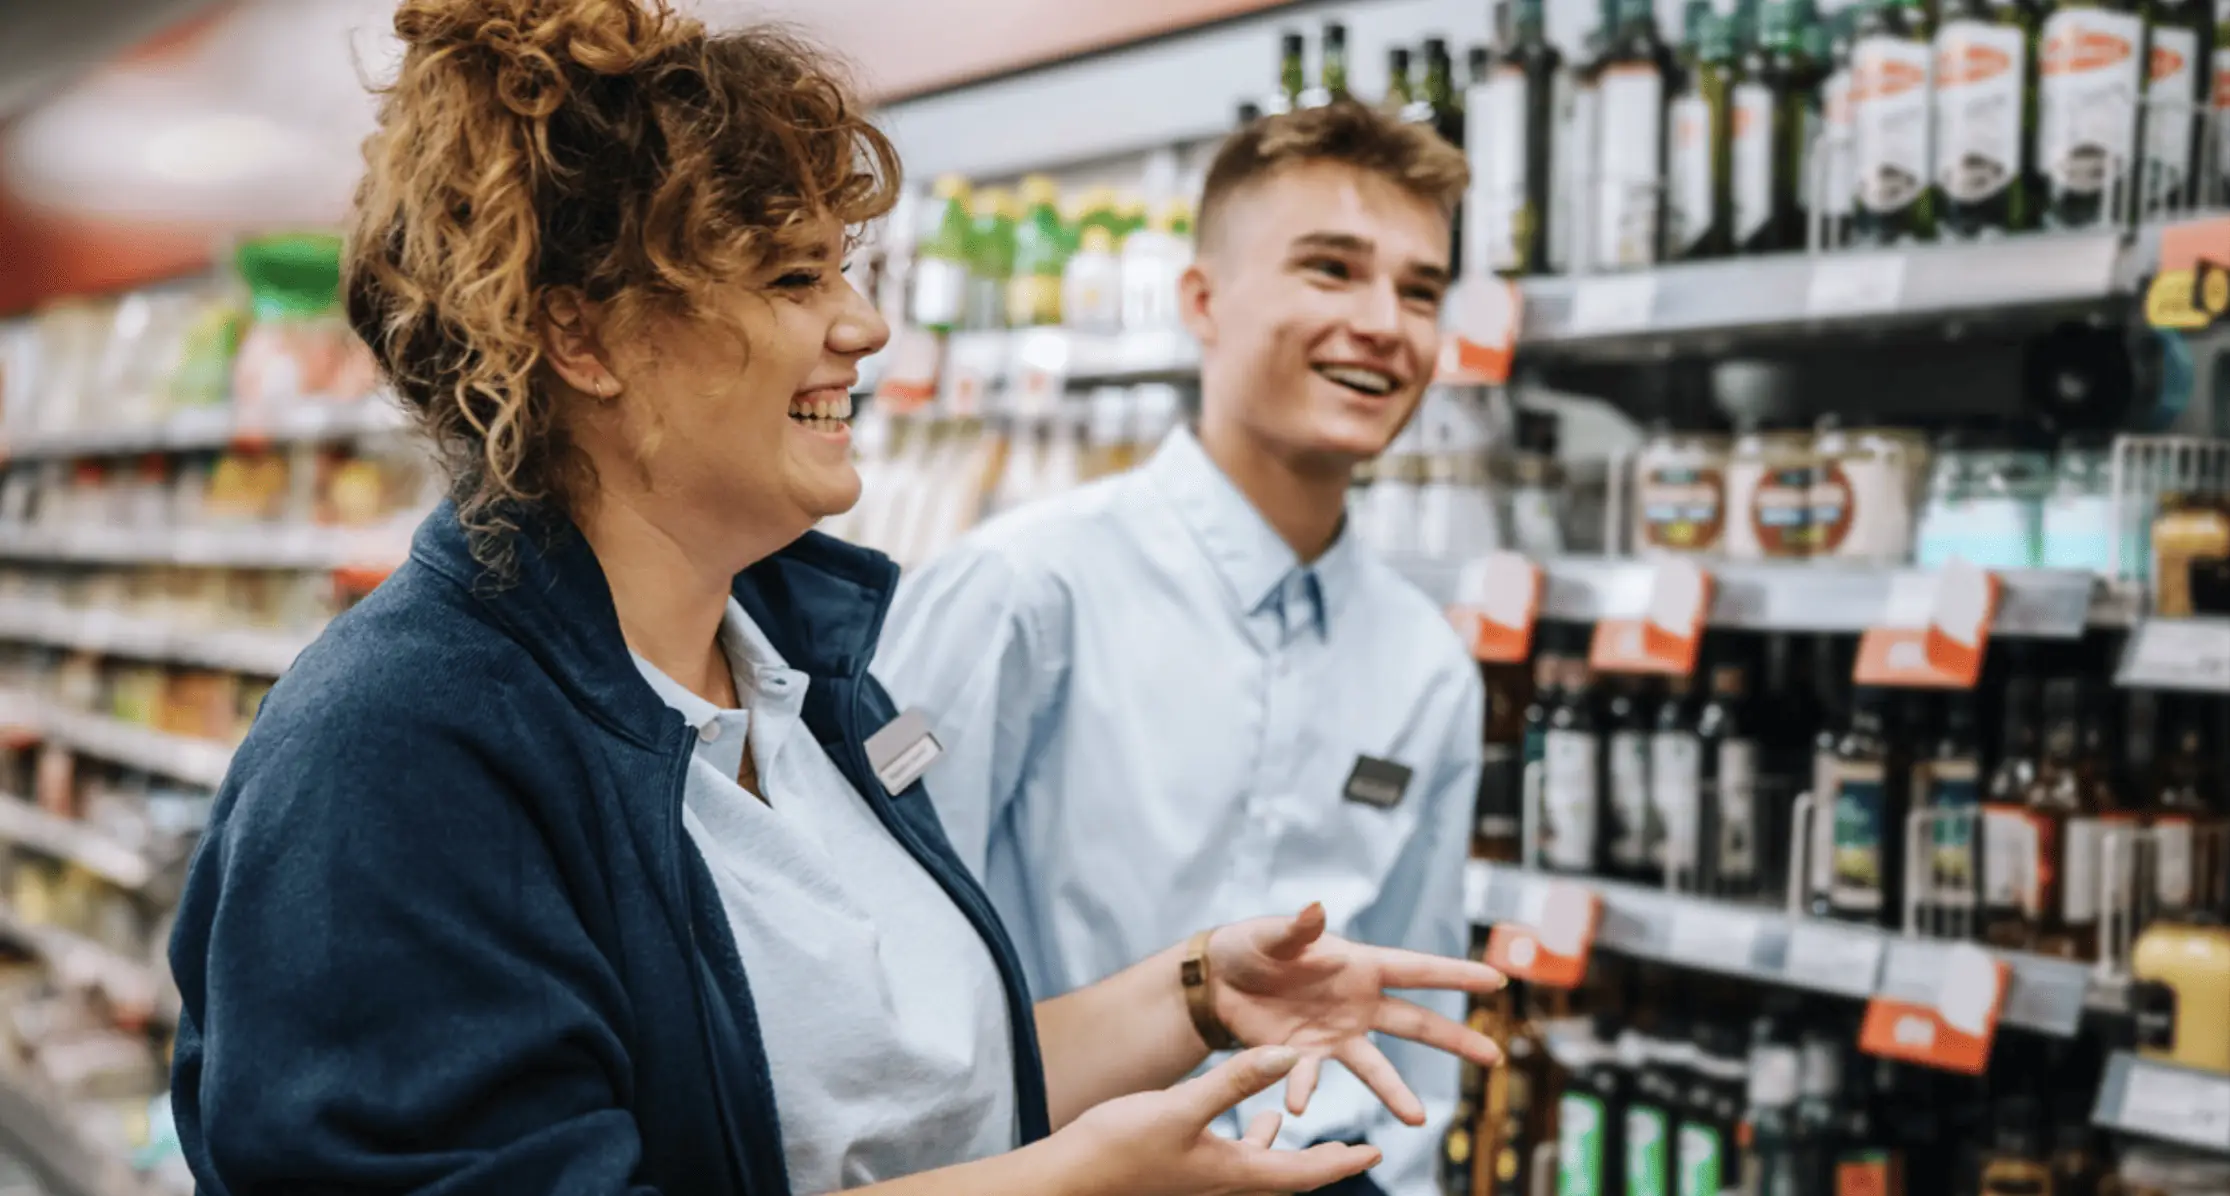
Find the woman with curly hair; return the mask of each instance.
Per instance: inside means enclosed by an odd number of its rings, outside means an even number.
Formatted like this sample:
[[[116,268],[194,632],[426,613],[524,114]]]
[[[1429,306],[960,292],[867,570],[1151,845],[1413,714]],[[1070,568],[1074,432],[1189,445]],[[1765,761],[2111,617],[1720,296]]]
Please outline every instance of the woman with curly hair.
[[[1365,1146],[1273,1151],[1274,1114],[1236,1142],[1206,1132],[1216,1115],[1297,1067],[1337,1056],[1379,1077],[1365,1034],[1387,1028],[1486,1063],[1491,1042],[1385,994],[1385,988],[1495,988],[1484,966],[1359,946],[1324,934],[1321,910],[1215,928],[1088,989],[1033,1006],[998,917],[953,855],[917,777],[933,748],[867,671],[897,570],[886,559],[808,530],[858,498],[846,424],[857,365],[889,332],[840,272],[849,230],[888,211],[899,175],[894,153],[815,51],[774,30],[717,33],[638,0],[405,0],[394,20],[406,51],[371,140],[346,264],[349,317],[446,463],[454,486],[390,581],[329,629],[273,690],[227,777],[181,904],[171,958],[183,997],[173,1085],[181,1141],[202,1192],[645,1193],[798,1196],[862,1187],[896,1196],[1307,1191],[1374,1164]],[[1213,1046],[1253,1048],[1188,1081]]]

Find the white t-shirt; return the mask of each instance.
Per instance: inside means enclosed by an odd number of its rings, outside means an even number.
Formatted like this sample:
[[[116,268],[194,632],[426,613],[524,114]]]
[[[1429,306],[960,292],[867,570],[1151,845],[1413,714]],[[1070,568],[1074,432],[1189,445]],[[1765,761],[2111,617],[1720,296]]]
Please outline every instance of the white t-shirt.
[[[732,598],[720,633],[744,710],[719,710],[637,656],[634,663],[664,702],[700,732],[685,790],[684,826],[708,865],[748,975],[777,1102],[791,1190],[803,1196],[862,1186],[1011,1151],[1018,1140],[1010,1029],[1003,984],[990,950],[935,880],[897,841],[799,720],[810,678],[788,666]],[[766,802],[737,782],[747,733]]]

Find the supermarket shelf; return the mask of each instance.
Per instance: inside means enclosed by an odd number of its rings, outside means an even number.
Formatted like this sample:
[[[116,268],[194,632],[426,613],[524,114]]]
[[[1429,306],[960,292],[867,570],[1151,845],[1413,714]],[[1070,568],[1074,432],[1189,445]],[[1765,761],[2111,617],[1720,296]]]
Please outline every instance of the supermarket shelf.
[[[0,640],[23,640],[94,653],[275,676],[285,671],[315,636],[254,629],[206,629],[183,627],[101,611],[76,610],[47,604],[0,600]]]
[[[166,1017],[174,1016],[175,998],[165,994],[173,988],[166,971],[119,954],[69,931],[24,920],[6,902],[0,902],[0,935],[20,943],[45,962],[63,985],[99,989],[118,1007]]]
[[[103,528],[59,529],[0,525],[0,558],[112,564],[145,564],[258,569],[292,569],[391,568],[407,554],[407,534],[390,529],[356,530],[321,527],[243,527],[190,530]]]
[[[1790,916],[1777,908],[1705,899],[1616,882],[1551,875],[1508,866],[1474,862],[1467,867],[1465,901],[1473,923],[1536,919],[1550,883],[1575,883],[1600,895],[1604,909],[1595,944],[1625,955],[1721,973],[1764,983],[1853,998],[1882,994],[1930,1000],[1952,946],[1948,943],[1900,935],[1871,927]],[[2012,970],[2002,1022],[2057,1036],[2073,1036],[2087,1007],[2112,1009],[2126,1003],[2121,985],[2100,982],[2091,966],[2016,952],[1995,952]]]
[[[2116,675],[2116,684],[2126,687],[2209,693],[2230,693],[2230,618],[2147,619],[2136,624],[2127,642]]]
[[[2098,305],[2125,293],[2131,284],[2123,236],[2111,232],[2024,235],[1995,241],[1809,255],[1800,253],[1676,265],[1629,273],[1525,280],[1521,351],[1646,348],[1678,340],[1706,340],[1811,330],[1860,331],[1875,327]]]
[[[1715,584],[1709,622],[1714,627],[1759,631],[1855,633],[1880,623],[1898,579],[1926,572],[1915,568],[1821,564],[1768,564],[1723,562],[1704,564]],[[2066,639],[2079,637],[2088,626],[2125,626],[2135,617],[2138,596],[2133,589],[2111,585],[2084,571],[2035,569],[1998,572],[2003,592],[1993,632],[2000,635]],[[1545,581],[1539,618],[1576,622],[1640,616],[1646,606],[1654,566],[1645,561],[1591,557],[1555,557],[1542,562]],[[1455,600],[1462,562],[1403,556],[1389,562],[1443,606]]]
[[[2126,1052],[2116,1052],[2109,1059],[2091,1119],[2097,1126],[2230,1156],[2230,1074],[2200,1071],[2142,1058]]]
[[[133,1170],[120,1158],[106,1157],[91,1147],[61,1114],[66,1105],[62,1096],[45,1090],[18,1066],[0,1066],[0,1140],[5,1140],[66,1196],[169,1196],[166,1189]]]
[[[118,842],[82,822],[55,815],[16,795],[0,793],[0,841],[20,844],[79,865],[124,888],[135,889],[145,886],[154,874],[154,865],[141,852]]]
[[[42,430],[19,435],[7,443],[5,457],[15,460],[136,455],[152,453],[217,450],[241,442],[282,444],[328,442],[392,434],[408,426],[402,410],[385,396],[346,403],[301,403],[279,412],[268,421],[241,420],[230,407],[186,410],[174,414],[161,422],[135,427]]]
[[[67,709],[37,695],[19,692],[0,692],[0,725],[27,729],[92,756],[211,789],[220,784],[231,760],[231,748],[219,742],[160,731],[101,714]]]

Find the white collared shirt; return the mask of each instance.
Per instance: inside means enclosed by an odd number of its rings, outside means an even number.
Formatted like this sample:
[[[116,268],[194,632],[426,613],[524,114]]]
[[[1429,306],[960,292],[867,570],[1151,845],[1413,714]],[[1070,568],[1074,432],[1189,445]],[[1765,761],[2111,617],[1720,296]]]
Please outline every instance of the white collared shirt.
[[[1475,666],[1431,602],[1345,535],[1319,560],[1304,566],[1187,431],[1179,428],[1143,468],[992,520],[900,586],[875,668],[901,706],[922,710],[946,751],[925,779],[958,854],[983,880],[1016,943],[1040,1000],[1096,981],[1204,927],[1324,902],[1334,932],[1367,942],[1462,956],[1470,942],[1460,889],[1480,765],[1484,697]],[[1403,1128],[1345,1069],[1330,1068],[1307,1116],[1288,1123],[1287,1144],[1363,1134],[1387,1156],[1372,1178],[1396,1196],[1434,1192],[1434,1159],[1458,1097],[1456,1060],[1403,1042],[1383,1045],[1430,1113],[1424,1129]],[[1411,768],[1407,789],[1390,809],[1344,797],[1350,773],[1363,755]],[[1275,1091],[1250,1103],[1223,1127],[1235,1132],[1247,1113],[1283,1104]],[[1446,994],[1425,1001],[1460,1019],[1462,998]]]
[[[1008,1013],[1001,978],[988,947],[931,876],[887,830],[799,719],[810,678],[788,666],[732,598],[719,633],[744,710],[720,710],[636,656],[636,666],[664,702],[699,732],[684,791],[684,827],[706,862],[748,973],[779,1112],[791,1190],[809,1196],[880,1182],[1013,1150],[1018,1136]],[[765,802],[737,782],[748,736]]]

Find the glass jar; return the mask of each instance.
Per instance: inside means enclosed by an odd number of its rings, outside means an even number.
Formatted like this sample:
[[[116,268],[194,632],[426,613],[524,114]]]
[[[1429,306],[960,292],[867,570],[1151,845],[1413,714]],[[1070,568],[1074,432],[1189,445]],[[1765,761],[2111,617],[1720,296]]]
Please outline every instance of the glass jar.
[[[2170,617],[2187,617],[2195,613],[2191,581],[2193,566],[2230,557],[2230,516],[2217,501],[2191,494],[2164,494],[2161,499],[2161,513],[2155,521],[2151,533],[2155,614]]]
[[[2041,564],[2048,568],[2085,570],[2102,576],[2116,573],[2109,456],[2102,444],[2070,442],[2062,446],[2041,518]]]
[[[1918,533],[1917,564],[1937,568],[1956,556],[1984,569],[2034,568],[2040,556],[2039,527],[2043,499],[2051,484],[2051,460],[2040,451],[1988,442],[1963,447],[1954,441],[1938,452],[1931,472]]]
[[[1810,555],[1812,484],[1818,460],[1810,431],[1774,429],[1748,431],[1736,441],[1727,465],[1725,555],[1733,560],[1800,560]]]
[[[1901,563],[1912,557],[1915,511],[1927,473],[1929,454],[1925,439],[1917,432],[1895,429],[1829,429],[1815,441],[1818,458],[1809,513],[1812,551],[1815,556],[1858,562]]]
[[[1631,512],[1635,556],[1647,557],[1715,555],[1720,549],[1727,520],[1726,475],[1729,463],[1729,442],[1725,437],[1658,430],[1645,442],[1635,458]]]

